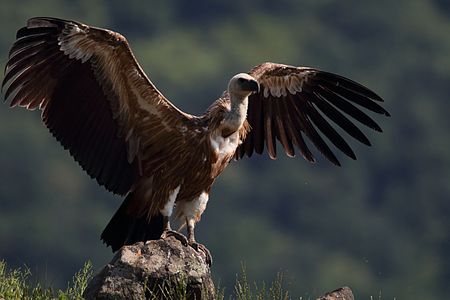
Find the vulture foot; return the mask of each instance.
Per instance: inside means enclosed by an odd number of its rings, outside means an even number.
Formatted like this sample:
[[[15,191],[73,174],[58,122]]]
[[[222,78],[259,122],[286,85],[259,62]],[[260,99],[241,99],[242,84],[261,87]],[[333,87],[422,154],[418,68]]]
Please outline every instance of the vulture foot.
[[[192,242],[188,244],[198,252],[201,251],[205,254],[206,258],[206,262],[211,268],[212,262],[212,257],[210,251],[202,244],[196,242]]]
[[[166,239],[170,237],[174,237],[176,239],[181,242],[182,245],[187,246],[189,245],[187,238],[182,234],[176,231],[172,230],[166,230],[162,233],[161,238],[162,239]]]

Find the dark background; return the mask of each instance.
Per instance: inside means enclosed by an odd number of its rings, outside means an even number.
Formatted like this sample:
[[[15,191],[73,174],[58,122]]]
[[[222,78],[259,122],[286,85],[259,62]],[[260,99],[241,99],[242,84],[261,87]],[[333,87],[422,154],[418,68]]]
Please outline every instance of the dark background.
[[[321,0],[297,1],[205,1],[112,1],[0,0],[0,63],[4,65],[17,29],[25,24],[27,18],[40,15],[75,19],[96,26],[109,28],[125,35],[144,70],[160,90],[180,108],[191,113],[201,113],[225,88],[230,77],[265,61],[317,67],[349,77],[366,85],[381,95],[393,118],[374,117],[384,128],[383,135],[364,130],[373,142],[371,149],[352,141],[358,157],[357,162],[342,157],[343,167],[338,168],[323,160],[312,166],[300,158],[271,161],[264,156],[231,164],[213,187],[208,208],[197,228],[197,239],[208,246],[214,257],[213,272],[228,293],[232,291],[235,277],[244,261],[250,281],[271,281],[278,271],[284,271],[292,296],[308,298],[346,284],[354,289],[357,299],[381,299],[445,299],[450,291],[450,202],[450,138],[450,5],[444,0],[355,1]],[[40,123],[40,114],[1,105],[0,111],[0,257],[13,267],[26,265],[47,284],[65,287],[72,274],[90,259],[97,269],[111,259],[112,253],[99,241],[99,235],[122,200],[108,193],[86,175]]]

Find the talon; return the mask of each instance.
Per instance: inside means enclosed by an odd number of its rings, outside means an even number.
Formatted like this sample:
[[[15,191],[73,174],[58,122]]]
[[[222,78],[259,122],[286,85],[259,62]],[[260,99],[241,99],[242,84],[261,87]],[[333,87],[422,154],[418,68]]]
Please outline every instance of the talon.
[[[205,254],[206,260],[206,262],[210,268],[212,264],[212,257],[210,251],[202,244],[196,242],[192,242],[188,244],[197,252],[201,251]]]
[[[173,237],[179,241],[180,241],[183,246],[188,246],[188,241],[186,237],[182,234],[176,231],[172,230],[165,230],[161,235],[160,239],[166,239],[170,237]]]

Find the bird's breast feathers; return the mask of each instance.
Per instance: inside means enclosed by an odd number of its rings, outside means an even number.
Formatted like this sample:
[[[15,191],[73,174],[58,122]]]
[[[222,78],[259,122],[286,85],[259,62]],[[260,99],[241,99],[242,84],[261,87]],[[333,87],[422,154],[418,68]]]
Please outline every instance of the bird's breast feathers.
[[[226,159],[228,159],[233,156],[237,148],[241,142],[239,131],[237,131],[225,137],[222,134],[222,130],[216,130],[210,134],[210,141],[211,149],[219,161]]]

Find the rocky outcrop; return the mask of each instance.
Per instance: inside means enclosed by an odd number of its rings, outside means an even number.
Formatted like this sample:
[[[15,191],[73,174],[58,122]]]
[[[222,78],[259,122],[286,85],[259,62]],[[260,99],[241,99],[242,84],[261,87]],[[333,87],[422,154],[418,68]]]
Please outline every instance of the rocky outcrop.
[[[317,300],[354,300],[354,297],[352,292],[350,288],[348,287],[343,287],[328,293],[316,299]]]
[[[184,299],[207,300],[215,299],[216,295],[214,284],[211,277],[210,267],[206,255],[201,251],[196,251],[192,247],[182,245],[180,241],[172,237],[156,240],[145,243],[141,242],[136,244],[122,247],[116,254],[110,263],[105,266],[90,282],[83,294],[86,300],[97,299],[111,300],[116,299],[149,299],[162,300],[166,299],[175,300]],[[346,286],[319,297],[315,300],[355,300],[352,291]]]
[[[203,252],[194,250],[191,246],[183,246],[176,238],[171,237],[163,240],[155,240],[122,247],[116,254],[110,263],[103,268],[90,282],[84,293],[85,299],[185,299],[208,300],[215,298],[215,288],[211,277],[210,268],[206,260],[206,256]]]

